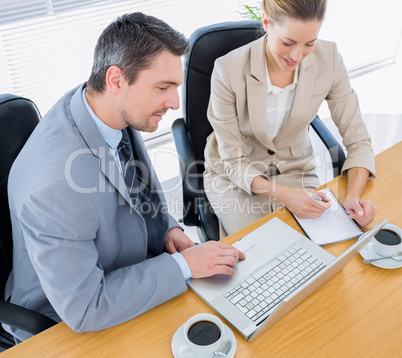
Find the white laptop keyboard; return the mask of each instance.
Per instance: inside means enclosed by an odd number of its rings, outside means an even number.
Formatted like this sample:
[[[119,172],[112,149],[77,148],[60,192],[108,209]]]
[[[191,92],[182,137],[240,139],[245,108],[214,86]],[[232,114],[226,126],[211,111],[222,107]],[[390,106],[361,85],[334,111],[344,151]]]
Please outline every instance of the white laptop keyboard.
[[[326,267],[324,263],[313,255],[297,244],[293,244],[291,247],[274,260],[256,271],[235,287],[223,295],[228,300],[234,305],[250,319],[255,322],[261,317],[271,310],[287,296],[323,268]]]

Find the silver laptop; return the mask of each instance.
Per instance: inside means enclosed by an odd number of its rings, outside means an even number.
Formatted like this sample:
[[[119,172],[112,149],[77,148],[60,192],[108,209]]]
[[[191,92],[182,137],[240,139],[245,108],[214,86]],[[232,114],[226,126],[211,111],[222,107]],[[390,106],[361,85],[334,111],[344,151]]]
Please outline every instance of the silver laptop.
[[[234,276],[222,275],[217,275],[207,278],[187,280],[189,287],[213,309],[224,317],[245,339],[252,341],[286,314],[343,268],[368,242],[385,224],[386,219],[373,229],[361,235],[358,241],[339,256],[335,257],[279,219],[274,218],[236,242],[233,246],[246,253],[246,259],[237,263]]]

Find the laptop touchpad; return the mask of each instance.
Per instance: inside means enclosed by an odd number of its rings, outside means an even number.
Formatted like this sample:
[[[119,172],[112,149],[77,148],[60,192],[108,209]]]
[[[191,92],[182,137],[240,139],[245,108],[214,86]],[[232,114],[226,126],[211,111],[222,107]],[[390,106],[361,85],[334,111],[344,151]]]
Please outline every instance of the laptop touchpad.
[[[239,260],[237,264],[236,268],[242,270],[242,273],[243,272],[249,268],[254,266],[259,263],[259,261],[263,259],[267,261],[268,255],[261,247],[256,245],[253,245],[248,248],[242,250],[239,246],[238,249],[244,252],[246,256],[245,260],[241,261]]]

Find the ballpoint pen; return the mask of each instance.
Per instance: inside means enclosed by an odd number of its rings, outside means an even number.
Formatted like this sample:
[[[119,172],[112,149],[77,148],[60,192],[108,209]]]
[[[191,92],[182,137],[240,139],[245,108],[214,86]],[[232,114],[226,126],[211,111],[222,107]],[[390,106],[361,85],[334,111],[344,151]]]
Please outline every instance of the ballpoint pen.
[[[317,200],[322,201],[326,203],[328,203],[328,201],[322,198],[316,194],[314,193],[309,192],[309,195],[313,198]]]

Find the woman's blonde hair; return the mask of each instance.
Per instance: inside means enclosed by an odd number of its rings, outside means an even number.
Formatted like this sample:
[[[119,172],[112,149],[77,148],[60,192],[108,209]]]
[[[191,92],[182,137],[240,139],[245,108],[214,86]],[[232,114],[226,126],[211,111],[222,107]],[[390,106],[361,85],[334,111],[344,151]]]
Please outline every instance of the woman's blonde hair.
[[[274,23],[278,23],[285,17],[286,17],[298,20],[307,21],[317,20],[322,21],[325,15],[327,4],[327,0],[262,0],[262,10],[270,21]]]

